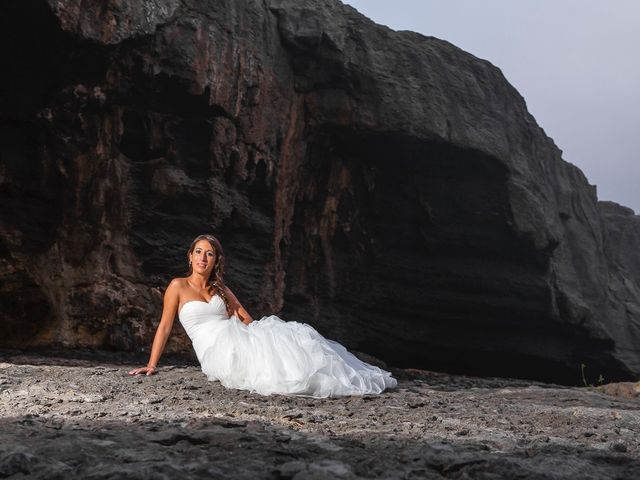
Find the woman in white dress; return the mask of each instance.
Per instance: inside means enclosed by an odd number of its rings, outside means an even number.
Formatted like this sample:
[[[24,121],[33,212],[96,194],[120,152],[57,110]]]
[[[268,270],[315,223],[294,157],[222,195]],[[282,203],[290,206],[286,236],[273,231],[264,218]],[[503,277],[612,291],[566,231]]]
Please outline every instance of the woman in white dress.
[[[154,374],[177,314],[191,340],[202,370],[210,380],[218,380],[226,387],[247,390],[261,394],[289,394],[322,398],[352,395],[378,394],[387,388],[393,388],[398,384],[390,373],[361,361],[336,342],[326,339],[309,325],[291,321],[286,322],[272,315],[255,322],[224,282],[224,254],[219,241],[211,235],[200,235],[193,241],[187,253],[190,269],[189,275],[184,278],[176,278],[171,281],[165,293],[161,320],[156,332],[147,366],[129,371],[131,375]]]

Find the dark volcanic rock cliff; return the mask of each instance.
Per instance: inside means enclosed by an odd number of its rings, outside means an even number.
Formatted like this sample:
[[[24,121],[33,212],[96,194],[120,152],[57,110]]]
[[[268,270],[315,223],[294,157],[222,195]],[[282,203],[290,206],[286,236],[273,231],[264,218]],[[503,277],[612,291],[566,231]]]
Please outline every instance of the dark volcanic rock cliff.
[[[638,218],[629,211],[598,204],[596,194],[579,169],[561,159],[561,153],[527,112],[525,102],[495,67],[443,41],[377,25],[335,0],[148,0],[144,2],[9,0],[0,5],[2,76],[0,80],[0,317],[4,346],[68,345],[147,349],[161,304],[161,290],[170,278],[186,270],[185,249],[196,233],[215,232],[227,250],[229,283],[254,315],[281,311],[285,318],[309,322],[328,336],[401,366],[517,376],[576,383],[584,363],[589,381],[601,374],[609,381],[639,375],[640,257],[634,247],[640,237]],[[170,348],[189,348],[180,333]]]

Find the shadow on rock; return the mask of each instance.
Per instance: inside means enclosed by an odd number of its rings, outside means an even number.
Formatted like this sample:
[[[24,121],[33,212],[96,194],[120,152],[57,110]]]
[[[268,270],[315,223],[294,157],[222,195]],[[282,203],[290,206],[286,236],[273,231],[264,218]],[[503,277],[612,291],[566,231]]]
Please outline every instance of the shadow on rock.
[[[21,474],[37,478],[207,478],[220,476],[226,478],[460,478],[635,478],[640,462],[619,452],[577,448],[552,444],[532,444],[516,453],[492,452],[490,446],[463,441],[417,441],[400,437],[384,437],[365,433],[332,437],[310,434],[262,423],[213,419],[176,422],[150,421],[133,425],[125,421],[70,421],[60,418],[26,416],[1,419],[0,476],[5,477]]]

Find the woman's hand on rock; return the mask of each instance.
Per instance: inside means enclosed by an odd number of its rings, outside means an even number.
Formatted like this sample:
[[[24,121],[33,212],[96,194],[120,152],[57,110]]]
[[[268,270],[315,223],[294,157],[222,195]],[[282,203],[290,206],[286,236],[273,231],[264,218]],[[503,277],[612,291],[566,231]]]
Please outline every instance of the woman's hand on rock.
[[[140,367],[142,368],[137,368],[133,370],[129,371],[129,375],[135,375],[144,374],[148,376],[155,374],[157,369],[156,367]]]

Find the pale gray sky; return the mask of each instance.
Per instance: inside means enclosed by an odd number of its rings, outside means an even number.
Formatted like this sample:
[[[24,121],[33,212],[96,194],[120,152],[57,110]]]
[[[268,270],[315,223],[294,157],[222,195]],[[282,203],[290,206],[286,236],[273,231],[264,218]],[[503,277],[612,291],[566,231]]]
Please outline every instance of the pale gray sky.
[[[599,199],[612,200],[640,211],[640,0],[342,0],[376,22],[397,30],[411,30],[446,40],[469,52],[498,66],[526,100],[530,112],[563,152],[563,158],[581,168],[591,183],[597,185]]]

